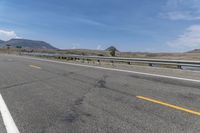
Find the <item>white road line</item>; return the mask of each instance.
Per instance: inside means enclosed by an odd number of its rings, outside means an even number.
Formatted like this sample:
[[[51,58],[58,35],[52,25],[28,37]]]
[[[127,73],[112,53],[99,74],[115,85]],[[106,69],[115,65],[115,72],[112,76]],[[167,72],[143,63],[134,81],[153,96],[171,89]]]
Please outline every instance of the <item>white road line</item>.
[[[19,133],[19,131],[10,113],[5,103],[1,94],[0,95],[0,110],[3,120],[5,126],[7,131],[7,133]]]
[[[41,67],[34,65],[29,65],[30,67],[38,69],[41,69]]]
[[[178,80],[187,81],[200,83],[200,80],[192,79],[178,77],[170,76],[155,74],[141,72],[126,70],[119,69],[109,68],[95,66],[87,65],[80,64],[70,63],[60,61],[56,61],[52,60],[42,59],[30,57],[20,56],[21,57],[28,59],[36,60],[41,61],[51,62],[54,63],[65,64],[69,65],[80,66],[84,67],[93,68],[112,71],[124,72],[128,73],[137,74],[149,76],[156,77],[165,78]],[[17,57],[19,57],[18,55]]]

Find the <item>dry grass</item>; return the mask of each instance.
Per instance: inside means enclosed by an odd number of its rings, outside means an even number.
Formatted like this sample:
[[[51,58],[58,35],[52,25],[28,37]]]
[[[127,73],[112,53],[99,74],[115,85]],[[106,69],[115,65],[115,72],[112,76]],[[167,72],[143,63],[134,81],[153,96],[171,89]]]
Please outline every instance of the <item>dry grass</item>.
[[[144,58],[161,59],[178,60],[195,60],[200,61],[200,53],[143,53],[125,52],[117,52],[116,55],[118,57],[136,58]],[[85,55],[103,56],[110,56],[110,55],[109,51],[95,50],[81,49],[77,49],[59,50],[38,50],[40,49],[34,50],[28,50],[10,49],[9,51],[6,49],[0,49],[0,53],[14,53],[16,54],[21,52],[19,51],[25,51],[23,52],[29,51],[33,52],[50,53],[68,54]]]

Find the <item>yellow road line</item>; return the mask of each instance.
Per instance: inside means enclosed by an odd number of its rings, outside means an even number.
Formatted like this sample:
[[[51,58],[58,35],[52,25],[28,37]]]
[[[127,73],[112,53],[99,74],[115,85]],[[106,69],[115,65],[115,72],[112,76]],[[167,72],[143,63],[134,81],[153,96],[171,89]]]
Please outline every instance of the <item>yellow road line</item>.
[[[38,69],[41,69],[41,67],[33,65],[29,65],[30,67]]]
[[[198,112],[188,109],[174,105],[162,102],[163,101],[160,101],[149,98],[141,96],[135,96],[140,99],[141,99],[155,103],[166,106],[172,108],[183,111],[188,113],[192,113],[191,114],[200,116],[200,112]]]

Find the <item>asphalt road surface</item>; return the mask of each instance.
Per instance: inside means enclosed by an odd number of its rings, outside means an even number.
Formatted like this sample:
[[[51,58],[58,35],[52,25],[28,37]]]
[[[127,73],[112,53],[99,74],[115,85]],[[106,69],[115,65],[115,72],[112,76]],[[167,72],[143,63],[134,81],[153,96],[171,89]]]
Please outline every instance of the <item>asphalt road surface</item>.
[[[0,92],[15,123],[20,133],[200,133],[200,82],[187,81],[178,79],[173,79],[146,75],[136,74],[128,72],[113,71],[74,65],[56,63],[52,62],[36,60],[8,55],[0,55]],[[2,133],[6,132],[5,124],[0,117],[0,130]]]

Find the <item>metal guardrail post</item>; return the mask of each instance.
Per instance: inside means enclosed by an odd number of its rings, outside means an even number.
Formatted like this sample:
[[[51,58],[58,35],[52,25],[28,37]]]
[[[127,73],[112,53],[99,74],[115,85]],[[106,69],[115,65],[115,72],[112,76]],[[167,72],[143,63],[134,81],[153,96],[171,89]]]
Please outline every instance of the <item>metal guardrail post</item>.
[[[150,64],[148,65],[152,67],[154,65],[152,63],[148,63]]]
[[[113,68],[114,66],[114,61],[111,61],[112,65]]]
[[[96,61],[100,64],[98,65],[101,65],[101,61],[99,60]]]
[[[182,66],[181,65],[177,65],[178,70],[179,69],[182,69]]]

